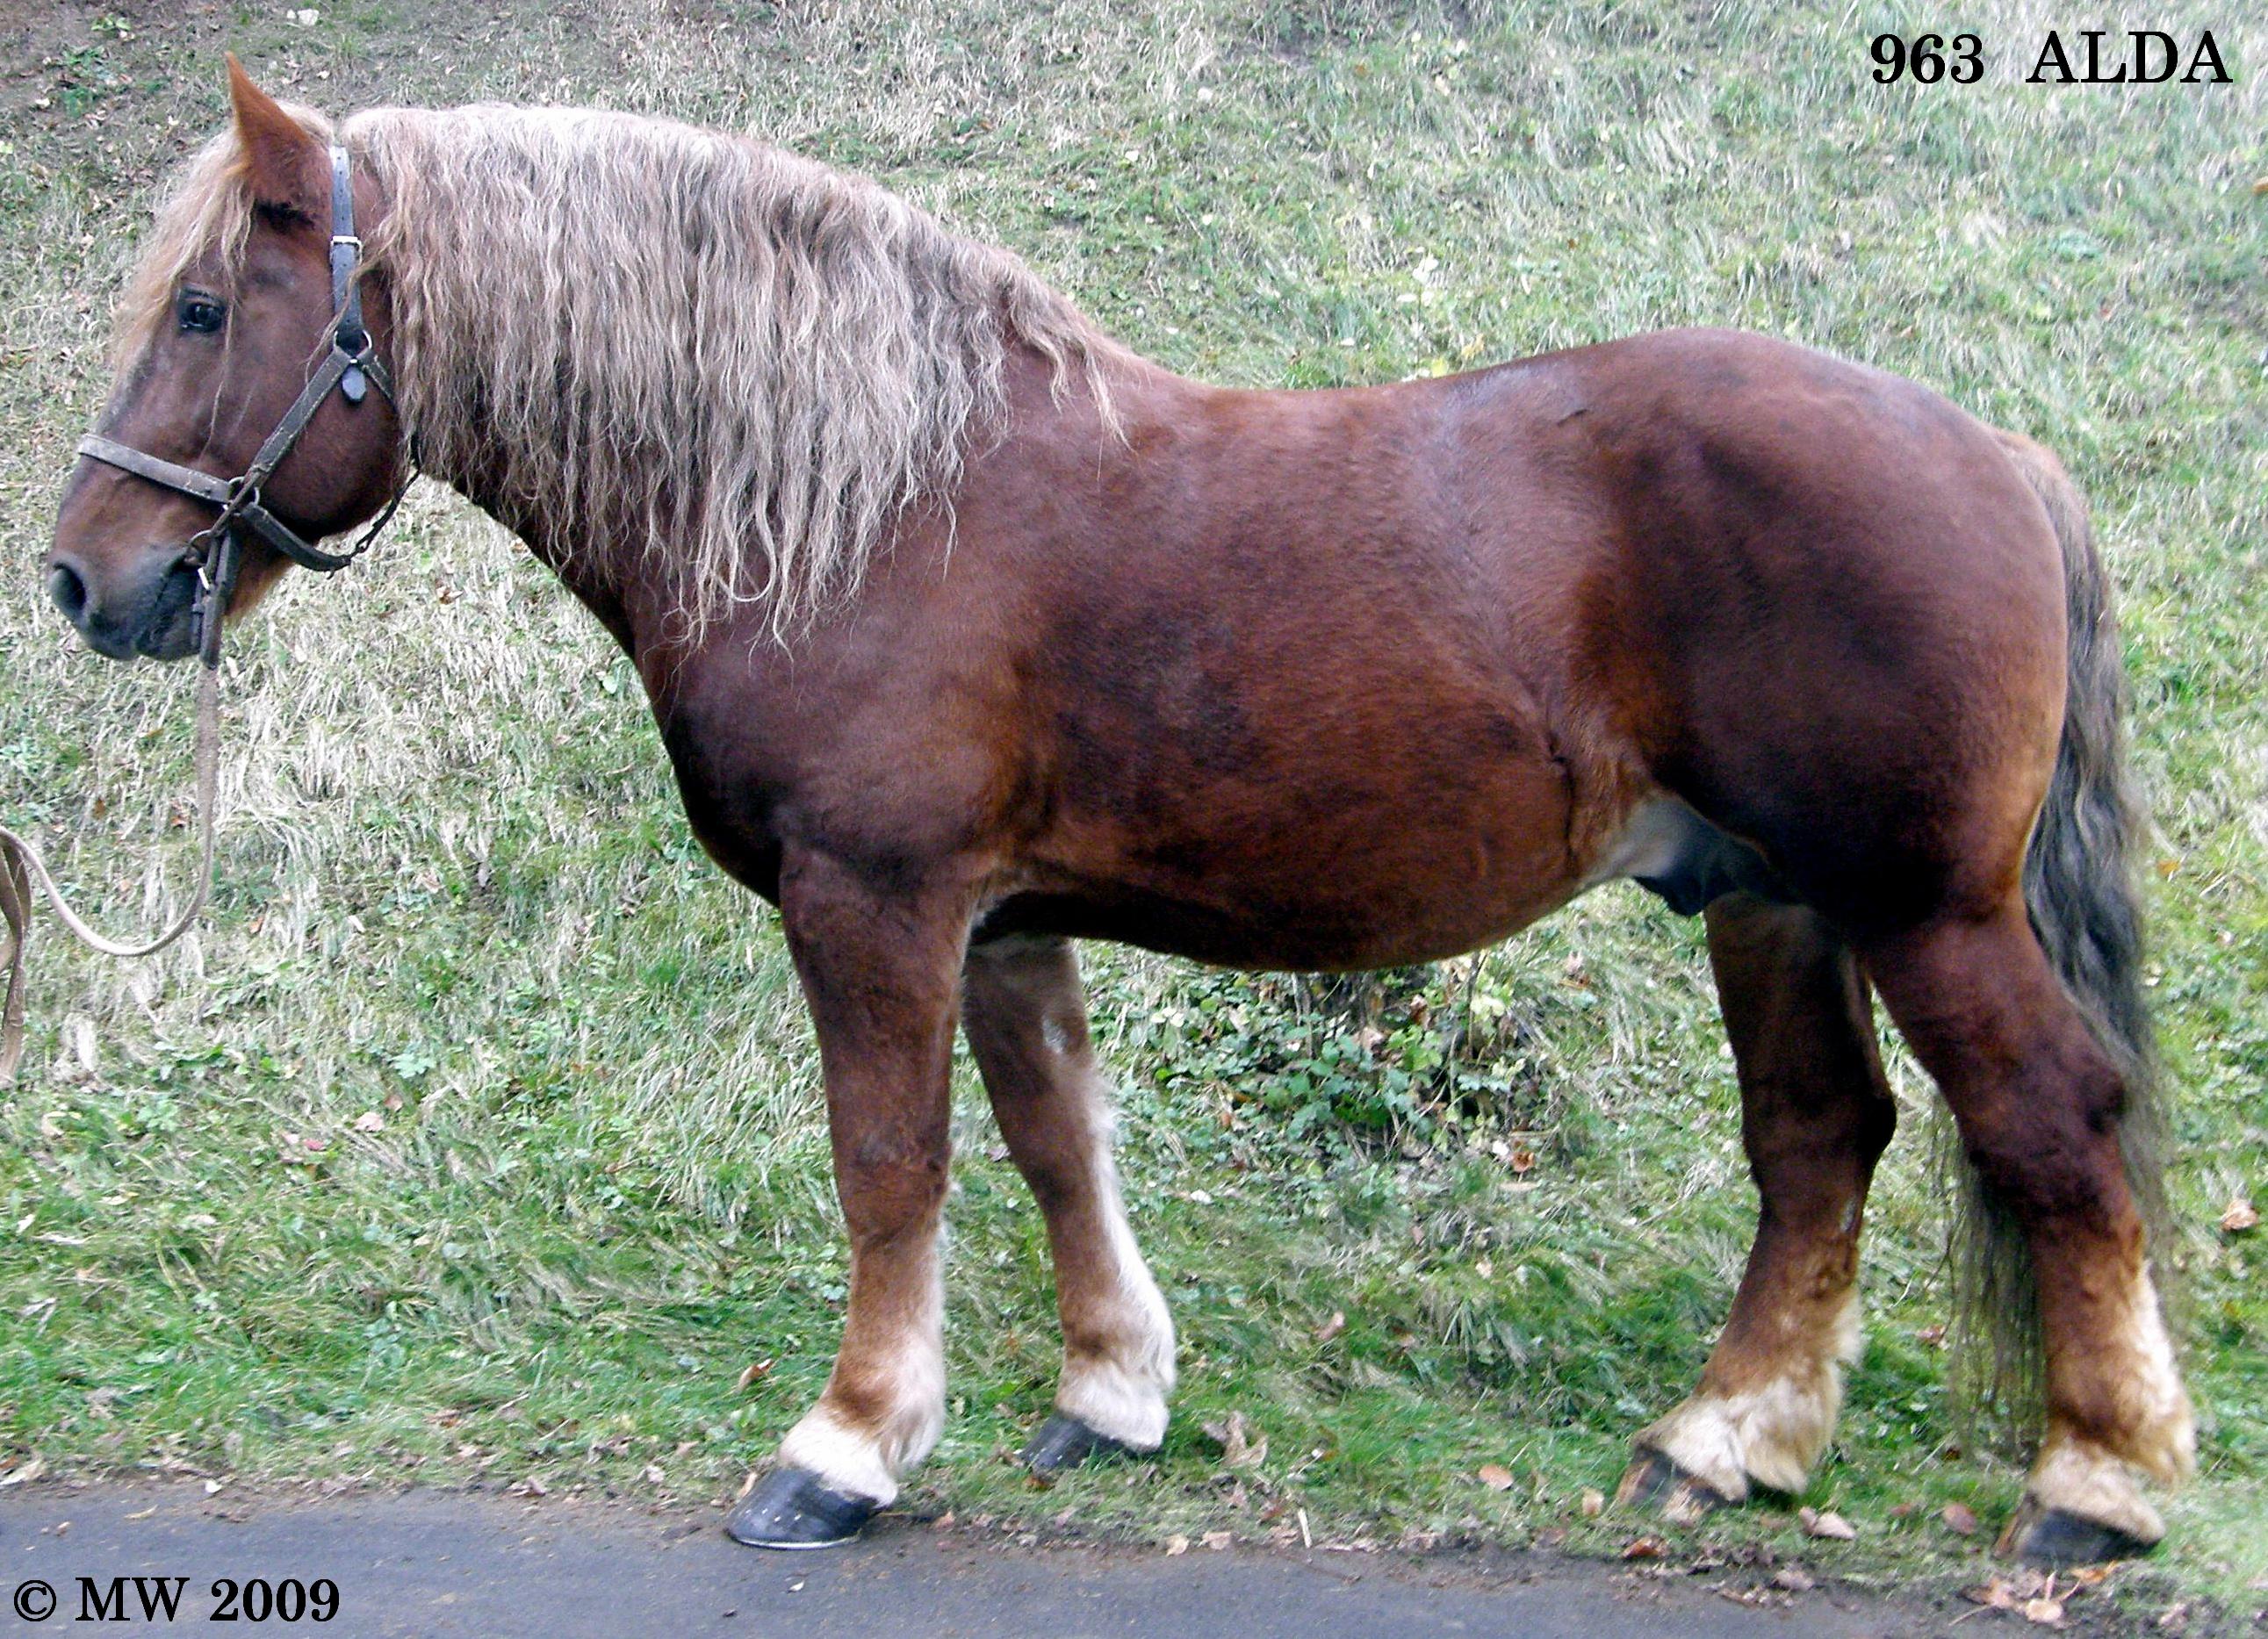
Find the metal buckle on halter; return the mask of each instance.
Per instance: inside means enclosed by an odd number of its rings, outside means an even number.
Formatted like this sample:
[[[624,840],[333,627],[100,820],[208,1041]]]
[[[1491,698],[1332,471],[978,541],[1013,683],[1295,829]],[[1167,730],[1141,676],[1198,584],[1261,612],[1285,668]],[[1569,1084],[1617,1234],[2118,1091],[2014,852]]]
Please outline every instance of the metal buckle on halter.
[[[192,570],[197,581],[198,592],[194,606],[201,608],[213,592],[212,563],[215,554],[213,549],[224,533],[234,526],[226,517],[192,535],[184,545],[181,562]]]

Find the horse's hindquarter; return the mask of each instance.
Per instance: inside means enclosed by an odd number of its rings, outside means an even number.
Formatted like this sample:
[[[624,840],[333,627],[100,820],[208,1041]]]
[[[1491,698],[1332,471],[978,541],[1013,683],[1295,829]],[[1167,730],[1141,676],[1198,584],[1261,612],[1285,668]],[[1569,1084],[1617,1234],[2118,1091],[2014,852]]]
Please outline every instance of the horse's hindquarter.
[[[2047,517],[1995,432],[1916,384],[1762,336],[1683,331],[1587,349],[1591,471],[1615,504],[1616,549],[1589,591],[1584,677],[1663,787],[1761,851],[1808,902],[1855,923],[1918,913],[1955,895],[1988,902],[2014,878],[2054,753],[2064,695],[2064,568]]]

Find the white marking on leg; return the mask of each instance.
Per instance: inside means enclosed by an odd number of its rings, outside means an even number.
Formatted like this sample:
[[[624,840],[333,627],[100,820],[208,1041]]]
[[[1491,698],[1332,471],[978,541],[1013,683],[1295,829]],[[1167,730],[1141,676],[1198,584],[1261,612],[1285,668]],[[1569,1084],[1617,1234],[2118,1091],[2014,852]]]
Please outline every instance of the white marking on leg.
[[[2049,1509],[2058,1509],[2087,1520],[2111,1526],[2147,1545],[2161,1540],[2165,1531],[2160,1514],[2142,1497],[2130,1466],[2102,1446],[2076,1436],[2051,1436],[2027,1484],[2030,1496]]]
[[[943,1429],[946,1381],[942,1345],[942,1277],[933,1251],[922,1303],[888,1361],[890,1408],[872,1426],[843,1417],[825,1393],[784,1437],[777,1453],[780,1465],[810,1471],[832,1489],[886,1505],[897,1496],[900,1478],[932,1451]]]
[[[1139,1452],[1160,1447],[1168,1422],[1167,1398],[1176,1378],[1174,1328],[1164,1299],[1140,1253],[1123,1207],[1113,1157],[1115,1129],[1108,1083],[1090,1068],[1081,1076],[1080,1121],[1086,1136],[1095,1199],[1106,1225],[1105,1280],[1111,1289],[1090,1319],[1116,1343],[1108,1354],[1075,1353],[1067,1346],[1057,1402],[1057,1409],[1096,1431]]]
[[[1704,1390],[1681,1404],[1640,1435],[1637,1444],[1660,1452],[1730,1502],[1745,1500],[1753,1481],[1786,1493],[1800,1490],[1830,1437],[1843,1398],[1842,1367],[1856,1361],[1863,1345],[1858,1297],[1852,1289],[1826,1323],[1823,1351],[1811,1361],[1791,1363],[1791,1370],[1757,1387],[1724,1394]]]
[[[2129,1297],[2116,1339],[2132,1362],[2124,1383],[2125,1427],[2132,1431],[2132,1444],[2124,1455],[2157,1479],[2170,1485],[2190,1476],[2195,1472],[2194,1413],[2176,1365],[2150,1268],[2145,1260],[2129,1286]]]

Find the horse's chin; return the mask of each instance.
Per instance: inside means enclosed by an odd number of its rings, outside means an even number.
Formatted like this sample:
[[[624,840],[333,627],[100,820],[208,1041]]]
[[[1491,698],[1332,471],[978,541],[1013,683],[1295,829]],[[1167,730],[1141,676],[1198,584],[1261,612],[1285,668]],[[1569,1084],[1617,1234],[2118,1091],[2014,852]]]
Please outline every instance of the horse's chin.
[[[163,662],[172,662],[188,658],[197,651],[193,621],[184,621],[169,627],[164,633],[138,640],[132,653]]]
[[[186,659],[196,652],[198,622],[195,611],[197,585],[195,571],[178,563],[167,572],[157,588],[140,628],[123,650],[114,650],[97,642],[94,631],[86,633],[91,645],[117,659],[138,656],[165,662]]]

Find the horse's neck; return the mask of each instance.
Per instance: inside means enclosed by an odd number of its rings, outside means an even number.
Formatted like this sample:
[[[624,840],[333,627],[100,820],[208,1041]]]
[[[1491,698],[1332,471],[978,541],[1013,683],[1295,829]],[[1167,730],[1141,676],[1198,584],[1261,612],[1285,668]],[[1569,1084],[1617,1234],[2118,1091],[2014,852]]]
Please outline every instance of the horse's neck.
[[[500,449],[491,460],[471,471],[444,475],[444,481],[523,543],[629,651],[636,652],[636,635],[630,599],[616,579],[618,567],[597,542],[578,539],[558,529],[541,507],[511,493],[500,479],[505,462]]]
[[[1002,442],[1062,439],[1084,451],[1097,445],[1144,446],[1150,467],[1181,459],[1183,431],[1202,401],[1222,392],[1178,376],[1160,365],[1113,345],[1106,367],[1118,423],[1114,426],[1101,415],[1079,363],[1071,364],[1067,380],[1060,378],[1055,363],[1027,344],[1015,342],[1005,362],[1007,402],[1002,428],[969,430],[968,450],[994,459],[973,461],[963,482],[998,468]],[[437,474],[520,540],[631,654],[664,637],[675,601],[649,557],[617,551],[601,516],[586,517],[563,530],[541,504],[513,492],[505,480],[509,452],[497,445],[468,471]],[[928,509],[917,508],[909,517],[935,518]],[[891,551],[887,540],[875,549],[880,556]]]

